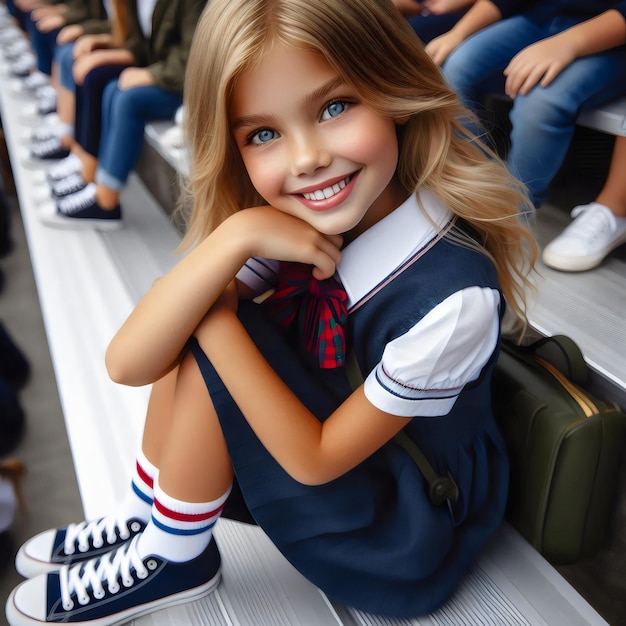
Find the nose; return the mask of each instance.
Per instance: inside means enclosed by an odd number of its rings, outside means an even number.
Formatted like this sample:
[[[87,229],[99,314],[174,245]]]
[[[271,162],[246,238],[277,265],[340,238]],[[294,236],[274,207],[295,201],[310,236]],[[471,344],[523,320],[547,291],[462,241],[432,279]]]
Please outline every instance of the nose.
[[[291,173],[295,176],[310,175],[314,173],[320,168],[324,168],[330,165],[332,158],[331,153],[323,140],[317,132],[308,132],[292,137],[290,148]]]

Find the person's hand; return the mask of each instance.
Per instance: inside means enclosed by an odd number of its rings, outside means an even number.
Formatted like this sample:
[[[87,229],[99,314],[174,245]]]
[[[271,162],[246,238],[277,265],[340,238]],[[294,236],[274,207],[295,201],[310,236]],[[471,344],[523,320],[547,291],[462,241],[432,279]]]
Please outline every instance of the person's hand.
[[[56,29],[64,27],[66,24],[66,18],[60,14],[56,14],[45,17],[41,19],[36,22],[36,27],[38,31],[45,34],[50,32]]]
[[[84,30],[82,26],[78,24],[73,24],[65,26],[61,29],[57,36],[56,43],[59,45],[63,45],[78,40],[84,34]]]
[[[505,87],[505,94],[511,98],[515,98],[518,94],[525,95],[538,84],[542,87],[547,87],[558,75],[564,69],[576,59],[576,55],[570,46],[564,45],[564,40],[557,35],[531,45],[519,52],[510,62],[503,72],[506,78]]]
[[[123,70],[120,75],[118,81],[118,87],[121,91],[144,86],[150,86],[155,84],[153,76],[147,68],[130,67]]]
[[[425,46],[425,50],[437,65],[441,66],[458,45],[462,43],[462,39],[456,36],[452,30],[433,39]]]
[[[100,50],[97,50],[92,52],[82,55],[74,60],[72,67],[72,74],[76,85],[83,85],[86,75],[94,68],[107,64],[108,60],[105,55],[99,54]]]
[[[475,0],[424,0],[422,3],[425,11],[434,15],[440,15],[459,11],[474,3]]]
[[[269,206],[261,206],[242,210],[230,217],[223,225],[227,228],[225,241],[233,240],[243,247],[245,258],[255,256],[283,261],[299,262],[313,266],[313,276],[320,281],[334,275],[336,266],[341,257],[340,249],[344,238],[340,235],[324,235],[316,230],[311,225],[296,217],[289,215]]]
[[[65,13],[67,9],[66,5],[62,4],[54,5],[43,4],[32,10],[31,17],[32,21],[38,22],[43,19],[49,17],[53,15],[60,15]]]
[[[419,2],[415,0],[392,0],[393,4],[397,7],[404,16],[408,18],[417,15],[422,11],[423,7],[423,3]]]
[[[101,35],[89,34],[81,36],[76,42],[73,49],[73,58],[76,59],[81,56],[89,53],[103,45],[105,41],[109,41],[111,37]]]

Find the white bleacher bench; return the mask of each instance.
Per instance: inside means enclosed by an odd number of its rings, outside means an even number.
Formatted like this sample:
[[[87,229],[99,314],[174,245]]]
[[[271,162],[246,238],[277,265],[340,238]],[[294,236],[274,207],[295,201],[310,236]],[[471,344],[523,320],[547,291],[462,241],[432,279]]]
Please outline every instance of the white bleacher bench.
[[[136,177],[132,177],[122,196],[124,228],[118,232],[70,231],[48,228],[37,220],[44,168],[25,167],[23,137],[37,120],[24,114],[24,101],[11,92],[6,74],[0,74],[0,109],[61,402],[86,518],[92,518],[109,512],[128,487],[131,467],[139,443],[149,388],[127,388],[110,382],[104,367],[104,353],[110,339],[155,278],[168,271],[176,261],[175,249],[181,236]],[[136,626],[160,625],[269,626],[411,626],[440,624],[465,625],[560,626],[607,625],[595,610],[569,585],[562,576],[515,532],[506,523],[453,598],[433,615],[407,620],[384,619],[332,604],[318,589],[302,577],[282,556],[259,528],[223,519],[216,526],[216,535],[223,558],[223,580],[218,589],[206,598],[134,620]],[[160,125],[150,125],[145,137],[159,148]],[[174,158],[170,147],[160,146],[162,155]]]
[[[626,96],[611,101],[600,107],[582,112],[577,121],[578,125],[600,131],[609,134],[622,136],[626,136]]]

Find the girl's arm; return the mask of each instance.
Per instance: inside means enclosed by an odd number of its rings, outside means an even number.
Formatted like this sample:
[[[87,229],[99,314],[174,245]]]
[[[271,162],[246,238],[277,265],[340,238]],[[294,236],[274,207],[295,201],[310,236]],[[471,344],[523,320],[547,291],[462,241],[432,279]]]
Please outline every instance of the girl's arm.
[[[452,51],[466,39],[480,30],[500,20],[502,16],[500,9],[490,0],[477,0],[456,24],[447,32],[429,42],[425,48],[428,53],[436,64],[442,65]]]
[[[553,36],[527,47],[515,56],[504,71],[506,77],[505,92],[512,99],[518,94],[525,95],[538,83],[543,87],[548,86],[560,72],[578,58],[607,50],[622,45],[626,42],[626,21],[620,12],[611,9]]]
[[[356,466],[388,441],[417,413],[430,420],[449,412],[458,394],[467,383],[477,379],[496,346],[499,335],[498,313],[500,300],[499,292],[479,287],[471,287],[452,294],[420,320],[416,326],[387,344],[381,361],[363,385],[353,392],[324,422],[320,422],[294,395],[269,365],[250,338],[234,312],[233,300],[223,296],[195,332],[198,341],[248,422],[265,447],[289,475],[306,484],[321,484],[334,479]],[[427,390],[446,390],[445,397],[417,392]],[[386,392],[387,387],[402,389],[404,393]]]
[[[110,343],[106,356],[106,365],[112,379],[119,383],[136,386],[152,383],[168,372],[176,363],[186,343],[209,310],[247,260],[254,256],[307,263],[315,266],[314,275],[319,279],[332,276],[340,256],[341,237],[325,237],[303,221],[280,212],[271,207],[256,207],[240,211],[226,220],[165,276],[156,282],[142,299]]]
[[[232,310],[221,308],[210,314],[195,333],[203,350],[213,365],[257,436],[276,460],[295,480],[309,485],[323,484],[342,475],[375,452],[405,426],[412,418],[400,417],[381,411],[368,401],[361,385],[323,424],[306,408],[277,375],[256,347]]]

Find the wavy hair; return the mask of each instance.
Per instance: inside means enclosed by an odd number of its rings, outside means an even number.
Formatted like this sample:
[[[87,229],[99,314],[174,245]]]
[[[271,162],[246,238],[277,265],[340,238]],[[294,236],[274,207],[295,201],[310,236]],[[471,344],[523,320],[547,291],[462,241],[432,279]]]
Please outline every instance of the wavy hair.
[[[186,184],[190,200],[187,232],[181,246],[186,249],[202,240],[221,222],[238,210],[265,203],[252,186],[229,130],[229,100],[236,81],[273,43],[284,43],[319,53],[360,96],[364,104],[382,115],[405,122],[398,126],[399,148],[398,180],[408,193],[428,189],[478,233],[481,244],[463,235],[462,229],[453,229],[450,235],[464,245],[477,246],[493,260],[504,297],[517,315],[518,322],[525,323],[525,299],[537,253],[536,243],[520,216],[533,210],[523,185],[508,173],[503,163],[469,128],[479,128],[478,122],[459,102],[399,11],[387,0],[210,0],[197,26],[187,68],[185,88],[185,132],[190,168]]]

